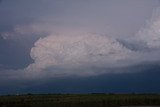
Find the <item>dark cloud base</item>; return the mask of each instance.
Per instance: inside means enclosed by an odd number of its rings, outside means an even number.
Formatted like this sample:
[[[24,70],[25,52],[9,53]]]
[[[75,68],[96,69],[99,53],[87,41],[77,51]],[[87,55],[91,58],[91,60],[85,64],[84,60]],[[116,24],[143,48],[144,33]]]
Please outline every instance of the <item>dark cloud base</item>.
[[[131,73],[113,74],[109,74],[98,76],[80,78],[76,77],[72,77],[56,78],[44,79],[32,81],[22,81],[20,82],[16,81],[9,84],[5,84],[0,86],[0,94],[14,94],[18,93],[22,94],[27,93],[160,93],[160,84],[159,86],[160,80],[159,76],[160,74],[160,66],[156,64],[144,65],[146,64],[142,65],[137,65],[133,67],[129,68],[126,68],[130,71],[139,71],[137,72]]]

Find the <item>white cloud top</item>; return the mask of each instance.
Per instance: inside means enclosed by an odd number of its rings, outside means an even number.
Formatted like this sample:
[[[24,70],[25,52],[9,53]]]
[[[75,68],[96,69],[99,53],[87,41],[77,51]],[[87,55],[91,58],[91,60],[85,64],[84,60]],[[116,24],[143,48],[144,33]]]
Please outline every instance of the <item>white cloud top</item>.
[[[114,64],[118,63],[128,57],[129,57],[131,51],[124,47],[117,41],[115,39],[100,35],[96,34],[80,35],[76,34],[78,35],[58,35],[60,36],[52,35],[44,38],[40,38],[35,44],[35,45],[31,50],[31,56],[34,60],[34,63],[29,65],[27,69],[27,71],[41,71],[51,67],[60,67],[64,69],[65,69],[65,73],[69,73],[71,72],[67,70],[70,69],[79,69],[81,66],[82,70],[83,68],[94,67],[103,67],[112,66],[112,64]],[[78,71],[73,71],[76,72]]]

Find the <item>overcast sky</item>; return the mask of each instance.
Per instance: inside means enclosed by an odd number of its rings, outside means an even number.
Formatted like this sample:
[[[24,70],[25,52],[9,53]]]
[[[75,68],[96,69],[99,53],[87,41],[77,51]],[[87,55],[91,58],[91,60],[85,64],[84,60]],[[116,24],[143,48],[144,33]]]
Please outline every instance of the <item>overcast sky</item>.
[[[57,92],[66,92],[70,93],[75,92],[85,92],[83,93],[92,92],[160,92],[159,77],[160,73],[160,29],[160,0],[0,0],[0,94],[38,92],[48,93]]]

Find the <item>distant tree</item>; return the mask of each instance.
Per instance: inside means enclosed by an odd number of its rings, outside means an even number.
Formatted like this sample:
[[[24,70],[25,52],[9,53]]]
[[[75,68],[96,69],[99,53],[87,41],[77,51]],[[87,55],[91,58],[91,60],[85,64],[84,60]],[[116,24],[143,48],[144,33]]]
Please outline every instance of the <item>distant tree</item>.
[[[31,93],[26,94],[30,96],[34,94]]]

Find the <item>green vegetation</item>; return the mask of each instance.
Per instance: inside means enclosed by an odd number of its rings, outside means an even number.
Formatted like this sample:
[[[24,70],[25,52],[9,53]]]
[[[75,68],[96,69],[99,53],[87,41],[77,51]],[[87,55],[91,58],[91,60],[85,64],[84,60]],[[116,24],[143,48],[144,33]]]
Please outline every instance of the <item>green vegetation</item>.
[[[35,95],[29,94],[27,95],[22,95],[4,96],[0,96],[0,107],[117,107],[121,106],[138,105],[146,105],[144,106],[151,105],[160,105],[160,95],[152,94],[55,94],[39,95]]]

